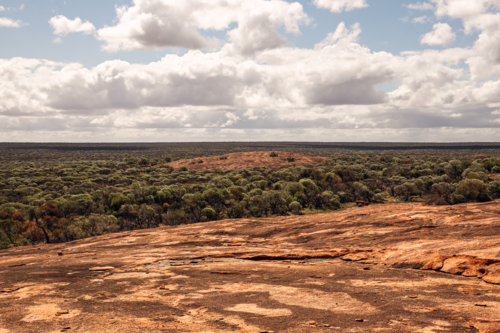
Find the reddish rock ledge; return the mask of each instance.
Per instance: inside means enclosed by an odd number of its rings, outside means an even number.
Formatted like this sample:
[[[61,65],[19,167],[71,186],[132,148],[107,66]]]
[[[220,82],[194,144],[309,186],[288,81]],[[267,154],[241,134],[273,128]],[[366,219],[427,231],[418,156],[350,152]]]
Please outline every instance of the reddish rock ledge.
[[[500,201],[488,203],[435,207],[418,204],[398,204],[376,205],[323,214],[255,219],[228,220],[173,227],[166,227],[113,234],[67,243],[14,248],[0,252],[0,333],[29,332],[342,332],[500,332]]]
[[[191,159],[185,159],[172,162],[161,166],[177,169],[184,167],[195,170],[211,170],[220,169],[224,170],[233,169],[237,170],[244,169],[250,169],[264,167],[270,169],[276,169],[284,167],[288,167],[298,165],[310,165],[317,164],[329,158],[324,157],[305,155],[289,152],[273,151],[258,151],[254,152],[232,153],[220,156],[206,157]]]

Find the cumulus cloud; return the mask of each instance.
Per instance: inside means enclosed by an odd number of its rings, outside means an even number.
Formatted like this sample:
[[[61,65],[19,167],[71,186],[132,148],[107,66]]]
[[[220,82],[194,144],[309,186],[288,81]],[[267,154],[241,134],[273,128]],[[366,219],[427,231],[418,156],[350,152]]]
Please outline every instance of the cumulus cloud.
[[[449,45],[455,41],[456,36],[451,27],[446,23],[438,23],[433,26],[434,30],[422,36],[420,40],[421,44],[434,45]]]
[[[345,10],[346,11],[368,7],[366,0],[314,0],[314,5],[319,8],[329,9],[332,13],[340,13]]]
[[[473,48],[476,54],[465,61],[469,64],[472,79],[483,79],[500,74],[500,12],[500,0],[478,0],[474,1],[460,0],[432,0],[436,6],[436,16],[441,17],[450,17],[462,20],[465,34],[471,34],[478,31],[479,36],[475,43]]]
[[[351,30],[347,29],[344,22],[341,22],[337,27],[335,31],[328,34],[326,38],[321,42],[315,45],[315,49],[319,49],[323,48],[327,46],[334,45],[339,41],[351,43],[357,42],[361,31],[360,25],[361,24],[357,23],[351,26]]]
[[[21,26],[25,25],[22,21],[18,20],[14,20],[9,18],[4,17],[0,17],[0,27],[16,28],[20,28]]]
[[[297,3],[290,4],[282,1],[272,1],[270,2],[265,2],[262,8],[249,10],[247,14],[241,15],[238,19],[238,27],[228,32],[229,39],[241,53],[246,55],[265,50],[279,47],[285,44],[287,40],[276,30],[283,25],[288,33],[300,34],[299,24],[308,22],[309,20],[301,5]]]
[[[472,1],[466,0],[432,0],[436,6],[436,14],[438,17],[443,16],[448,16],[456,18],[469,18],[476,17],[487,12],[491,9],[500,9],[500,1],[496,0],[476,0]]]
[[[434,10],[434,6],[432,4],[425,2],[419,3],[421,2],[416,2],[418,3],[410,4],[406,5],[407,8],[414,10]]]
[[[0,12],[5,11],[5,7],[4,6],[0,6]]]
[[[404,52],[396,55],[386,52],[375,52],[359,44],[361,26],[357,23],[348,27],[342,22],[310,50],[289,45],[283,32],[299,34],[301,25],[310,21],[300,4],[278,0],[211,0],[135,0],[131,6],[117,8],[118,17],[115,25],[98,30],[79,19],[71,20],[61,16],[53,27],[56,34],[62,36],[70,32],[95,33],[108,50],[144,50],[156,47],[174,46],[195,49],[212,47],[218,42],[206,37],[206,31],[215,30],[227,33],[226,43],[211,52],[191,50],[182,55],[168,54],[158,61],[147,64],[134,64],[117,60],[105,62],[91,69],[77,63],[58,63],[42,60],[17,58],[0,60],[0,138],[16,141],[25,138],[17,134],[30,132],[47,141],[57,140],[51,131],[58,132],[67,140],[79,141],[79,135],[98,141],[110,140],[155,141],[172,139],[161,135],[174,135],[176,140],[253,140],[257,137],[270,140],[352,140],[368,139],[437,141],[446,138],[450,141],[478,140],[499,135],[500,82],[495,74],[500,74],[500,19],[494,10],[496,1],[477,0],[481,5],[472,16],[459,9],[460,0],[432,0],[436,15],[462,20],[465,33],[477,32],[479,36],[472,47]],[[446,23],[437,23],[432,32],[422,36],[422,44],[444,45],[453,41],[456,36]],[[427,3],[414,4],[413,9],[426,9]],[[387,82],[395,87],[388,92],[381,89]]]
[[[88,35],[95,33],[95,28],[93,24],[88,21],[84,22],[78,17],[73,20],[71,20],[66,17],[62,15],[57,15],[59,16],[52,17],[49,22],[53,29],[53,34],[60,36],[64,36],[70,33],[75,33],[80,32]]]
[[[134,0],[133,5],[129,7],[125,6],[116,8],[118,21],[115,26],[101,28],[97,32],[98,38],[106,43],[104,49],[111,52],[122,50],[145,50],[166,47],[180,47],[190,49],[214,49],[220,45],[222,41],[204,36],[201,32],[209,30],[223,31],[229,29],[232,23],[238,23],[238,27],[228,31],[228,38],[242,53],[249,54],[259,51],[284,45],[285,39],[277,30],[283,26],[288,33],[300,33],[299,25],[308,23],[309,19],[303,10],[302,5],[281,0],[215,0],[211,1],[193,0],[178,1],[172,0]]]
[[[188,2],[177,2],[178,6],[174,2],[159,1],[137,0],[132,7],[119,7],[116,9],[118,21],[117,25],[100,29],[98,32],[99,39],[106,43],[104,49],[111,52],[115,52],[121,50],[144,50],[163,47],[181,47],[191,49],[212,48],[218,45],[217,41],[202,36],[190,17],[192,13],[192,9],[188,7]]]
[[[115,128],[132,132],[137,129],[184,128],[211,128],[250,131],[261,129],[300,128],[362,129],[443,126],[463,126],[491,124],[495,117],[486,105],[499,102],[500,84],[493,81],[480,84],[465,80],[464,69],[453,66],[475,54],[473,49],[454,49],[438,51],[407,52],[397,56],[384,52],[373,52],[357,43],[361,30],[359,23],[348,28],[341,22],[334,31],[312,49],[283,46],[265,49],[249,57],[244,57],[231,43],[214,52],[190,51],[183,55],[167,55],[160,61],[147,64],[132,64],[122,61],[109,61],[89,69],[75,63],[58,63],[18,58],[0,61],[0,82],[10,82],[0,86],[0,128],[4,131],[39,130],[68,131],[99,131],[103,128]],[[377,88],[381,83],[399,81],[397,90],[385,92]]]
[[[264,51],[251,60],[242,58],[230,45],[217,52],[207,53],[193,50],[182,56],[167,55],[161,61],[145,65],[134,65],[121,61],[109,61],[89,70],[75,65],[67,66],[60,72],[55,73],[50,85],[44,88],[47,105],[53,108],[70,112],[109,109],[135,109],[143,107],[221,106],[240,108],[299,106],[304,107],[311,105],[376,104],[384,101],[385,93],[376,91],[374,86],[392,78],[388,53],[373,54],[367,49],[351,43],[343,43],[352,39],[353,33],[345,32],[336,38],[336,44],[319,46],[314,50],[291,48],[282,48]],[[354,26],[354,35],[358,33],[359,27]],[[341,31],[346,27],[341,24],[337,30]]]

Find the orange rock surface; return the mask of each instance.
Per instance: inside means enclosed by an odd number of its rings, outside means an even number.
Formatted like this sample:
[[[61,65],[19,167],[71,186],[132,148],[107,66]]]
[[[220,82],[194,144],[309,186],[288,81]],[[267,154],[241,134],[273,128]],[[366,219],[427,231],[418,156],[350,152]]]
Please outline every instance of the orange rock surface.
[[[270,169],[277,169],[283,167],[298,165],[316,164],[328,158],[324,157],[296,154],[298,153],[276,151],[278,156],[271,158],[272,151],[260,151],[254,152],[233,153],[225,155],[192,159],[179,160],[174,162],[163,165],[163,166],[178,169],[184,167],[195,170],[209,170],[220,169],[224,170],[231,169],[250,169],[260,167],[264,167]],[[292,158],[296,160],[288,162]]]
[[[500,332],[500,201],[487,203],[432,207],[419,204],[392,204],[371,206],[315,215],[229,220],[111,234],[63,244],[22,247],[0,252],[0,332],[358,332]]]

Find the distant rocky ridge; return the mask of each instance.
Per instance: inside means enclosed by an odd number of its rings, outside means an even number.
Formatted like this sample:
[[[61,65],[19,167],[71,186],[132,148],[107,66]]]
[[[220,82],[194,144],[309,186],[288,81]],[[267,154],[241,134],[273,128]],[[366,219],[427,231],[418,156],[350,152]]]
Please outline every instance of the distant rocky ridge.
[[[233,169],[237,170],[264,167],[270,169],[276,169],[289,166],[313,164],[317,164],[328,158],[324,157],[304,155],[290,152],[270,151],[258,151],[254,152],[234,153],[218,156],[179,160],[161,166],[177,169],[184,167],[195,170],[211,170],[220,169],[224,170]]]

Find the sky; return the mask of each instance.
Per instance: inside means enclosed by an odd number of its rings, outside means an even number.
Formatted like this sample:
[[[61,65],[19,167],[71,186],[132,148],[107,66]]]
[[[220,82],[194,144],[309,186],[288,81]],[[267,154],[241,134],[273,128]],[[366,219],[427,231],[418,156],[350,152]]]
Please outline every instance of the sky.
[[[500,0],[275,0],[0,0],[0,142],[147,142],[234,141],[464,142],[498,142],[500,137]]]

